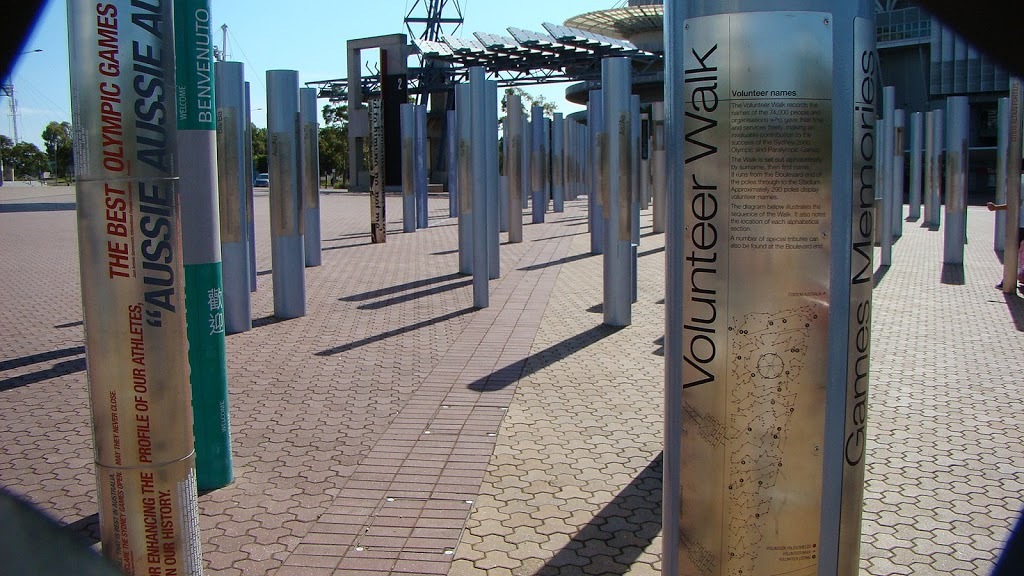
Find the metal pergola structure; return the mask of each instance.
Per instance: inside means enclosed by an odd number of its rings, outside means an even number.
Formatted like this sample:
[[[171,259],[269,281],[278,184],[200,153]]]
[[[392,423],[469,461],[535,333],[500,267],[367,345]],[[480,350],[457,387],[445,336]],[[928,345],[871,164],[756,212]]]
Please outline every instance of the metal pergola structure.
[[[544,23],[545,33],[509,27],[506,35],[477,32],[469,39],[445,36],[438,40],[413,39],[413,53],[421,56],[425,66],[409,69],[408,90],[411,95],[437,91],[438,84],[424,80],[432,62],[444,68],[448,80],[441,89],[451,92],[455,84],[466,80],[469,67],[483,66],[491,78],[497,80],[500,87],[524,86],[572,81],[599,80],[601,59],[614,56],[629,57],[633,60],[634,73],[641,74],[663,67],[663,54],[642,50],[631,42],[568,26]],[[348,89],[346,78],[308,82],[307,86],[318,87],[318,97],[336,101],[346,101]],[[363,94],[371,97],[380,92],[380,76],[369,75],[361,79]]]

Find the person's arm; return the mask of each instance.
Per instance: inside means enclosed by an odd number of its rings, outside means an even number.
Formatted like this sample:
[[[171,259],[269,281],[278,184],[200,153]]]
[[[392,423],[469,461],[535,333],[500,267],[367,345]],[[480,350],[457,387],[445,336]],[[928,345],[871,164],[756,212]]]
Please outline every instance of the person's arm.
[[[985,205],[989,211],[1004,211],[1008,208],[1006,204],[994,204],[993,202],[989,202]]]

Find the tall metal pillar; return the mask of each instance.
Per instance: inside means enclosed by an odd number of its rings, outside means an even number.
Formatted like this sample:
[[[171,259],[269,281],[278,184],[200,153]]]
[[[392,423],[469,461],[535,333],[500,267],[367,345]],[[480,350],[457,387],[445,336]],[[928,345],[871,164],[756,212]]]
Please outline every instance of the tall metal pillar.
[[[175,65],[173,3],[137,3],[121,0],[98,4],[87,0],[68,0],[69,55],[72,92],[72,136],[77,153],[75,160],[78,250],[99,519],[103,555],[124,572],[132,574],[164,573],[165,566],[176,566],[180,574],[194,576],[202,573],[201,547],[187,341],[180,191],[176,161],[178,146],[174,92]],[[113,65],[97,49],[99,42],[120,56],[120,66]],[[173,522],[151,532],[157,515]],[[133,23],[160,22],[158,28]]]
[[[604,98],[604,124],[607,128],[607,144],[604,148],[601,163],[608,177],[602,179],[603,216],[607,226],[605,238],[603,276],[603,308],[604,324],[611,326],[627,326],[631,324],[632,279],[632,259],[631,208],[633,196],[631,102],[631,75],[629,58],[616,57],[602,59],[602,90]]]
[[[883,246],[882,264],[887,266],[891,264],[891,245],[896,241],[896,227],[895,223],[898,218],[893,208],[898,205],[895,200],[896,192],[895,167],[896,129],[895,86],[885,86],[883,90],[883,121],[878,128],[882,130],[881,143],[882,153],[885,157],[882,161],[882,173],[884,180],[881,195],[884,201],[883,211],[886,225],[882,226],[883,232],[882,246]],[[887,243],[890,248],[886,249]]]
[[[650,209],[651,193],[650,141],[650,115],[645,113],[640,115],[640,137],[641,141],[639,158],[640,166],[640,206],[642,210],[646,210]]]
[[[543,203],[543,212],[548,212],[551,203],[552,195],[552,123],[551,118],[543,118],[542,160]]]
[[[553,205],[553,212],[558,213],[564,212],[564,206],[566,185],[565,170],[565,154],[566,150],[564,137],[565,125],[563,113],[554,113],[551,125],[551,173]]]
[[[640,159],[640,96],[631,94],[630,101],[630,126],[631,130],[630,143],[630,171],[632,176],[630,198],[630,238],[631,246],[630,261],[631,283],[631,302],[638,302],[638,248],[640,243],[641,181],[640,168],[641,164]]]
[[[413,152],[416,228],[427,228],[429,224],[427,150],[426,105],[415,105],[414,111],[415,117],[414,148]]]
[[[880,266],[887,267],[892,265],[893,234],[891,213],[893,208],[892,195],[892,171],[893,157],[891,153],[892,139],[888,137],[891,133],[888,126],[892,121],[892,115],[878,119],[876,130],[878,136],[877,145],[879,189],[876,193],[877,207],[875,211],[878,225],[877,233],[880,237]]]
[[[531,174],[531,181],[532,223],[536,224],[544,222],[547,201],[544,195],[546,187],[544,180],[544,172],[545,162],[543,157],[545,149],[544,143],[545,121],[542,106],[534,106],[532,110],[531,127],[531,160],[530,164]]]
[[[245,196],[249,243],[249,262],[250,292],[257,292],[257,281],[255,237],[254,192],[254,184],[252,144],[251,97],[250,82],[245,82],[245,129],[244,142],[246,185]]]
[[[499,202],[498,135],[498,129],[496,112],[498,104],[497,89],[497,82],[492,80],[485,80],[484,115],[480,120],[484,125],[485,140],[480,141],[485,152],[486,169],[484,173],[486,185],[487,242],[488,258],[488,279],[496,279],[500,277],[500,220],[501,206]]]
[[[447,150],[448,182],[447,186],[449,199],[449,218],[458,218],[458,181],[457,179],[458,171],[456,167],[457,157],[457,112],[454,110],[447,110],[447,121],[446,125],[448,133],[446,140],[447,144]]]
[[[665,233],[666,197],[666,165],[665,142],[665,102],[653,102],[652,107],[652,160],[653,212],[652,216],[653,224],[652,229],[654,233]]]
[[[458,224],[459,270],[461,274],[473,274],[473,233],[471,208],[473,203],[474,183],[472,176],[473,127],[472,122],[472,95],[469,84],[464,83],[455,85],[457,123],[457,151],[456,162],[458,189]]]
[[[1018,282],[1017,268],[1019,245],[1018,231],[1013,224],[1017,223],[1019,228],[1024,228],[1021,213],[1021,191],[1022,117],[1024,110],[1024,87],[1019,77],[1011,77],[1009,99],[1009,123],[1010,127],[1008,141],[1009,154],[1007,158],[1006,215],[1006,225],[1003,258],[1004,267],[1003,292],[1009,294],[1015,294]]]
[[[740,575],[795,574],[858,575],[868,389],[875,183],[875,120],[879,97],[873,1],[753,0],[746,2],[667,0],[665,8],[668,182],[666,254],[666,402],[663,574]],[[766,184],[790,193],[764,194]]]
[[[508,223],[508,243],[520,243],[523,239],[522,211],[523,187],[523,117],[521,99],[519,95],[509,94],[507,98],[506,107],[505,138],[505,170],[508,177],[508,202],[506,207]]]
[[[297,128],[299,109],[299,85],[298,72],[293,70],[269,70],[266,74],[268,117],[267,137],[270,184],[270,205],[274,315],[284,319],[300,317],[306,315],[306,297],[305,293],[303,223],[301,185],[298,163],[300,151]]]
[[[319,112],[317,105],[316,88],[302,87],[300,91],[300,130],[301,160],[300,167],[303,196],[304,251],[305,265],[309,267],[320,266],[322,262],[319,175],[319,138],[317,117]]]
[[[523,160],[522,165],[522,181],[523,191],[521,200],[522,202],[521,209],[525,210],[529,208],[529,204],[532,199],[533,181],[533,130],[529,113],[523,113],[522,128],[523,152],[522,156]]]
[[[997,137],[996,160],[996,185],[995,204],[1007,204],[1007,195],[1008,161],[1010,150],[1009,142],[1010,128],[1010,107],[1008,98],[999,98],[997,105]],[[993,245],[995,251],[1004,251],[1006,236],[1006,211],[995,211],[995,227]]]
[[[914,111],[911,115],[910,130],[910,172],[909,211],[908,216],[911,221],[918,221],[921,217],[922,191],[922,178],[923,132],[923,113]]]
[[[244,84],[244,65],[240,62],[214,62],[216,84],[219,208],[221,249],[222,256],[224,321],[225,332],[229,334],[245,332],[251,329],[252,323],[249,260],[249,247],[250,241],[246,198],[247,178],[245,146],[246,122]]]
[[[494,112],[494,108],[487,109],[487,90],[484,67],[473,67],[469,69],[471,133],[471,141],[475,144],[469,148],[470,164],[470,175],[466,181],[471,191],[472,199],[467,211],[471,224],[473,287],[473,295],[474,307],[481,309],[489,306],[489,252],[488,243],[487,150],[486,140],[489,136],[483,119]]]
[[[209,0],[175,0],[175,46],[177,62],[177,128],[179,172],[182,207],[182,233],[190,373],[196,454],[197,486],[203,490],[224,487],[233,480],[230,437],[223,287],[220,237],[216,142],[216,113]]]
[[[415,154],[416,150],[416,104],[402,103],[400,107],[402,186],[403,216],[403,232],[408,233],[417,231],[417,207],[418,201],[416,187],[417,183]]]
[[[604,253],[605,239],[604,197],[601,191],[604,185],[603,181],[605,168],[602,162],[603,149],[606,145],[606,135],[604,131],[604,99],[602,90],[591,90],[588,108],[588,124],[590,128],[591,148],[590,172],[591,178],[591,188],[588,194],[588,217],[591,245],[591,254],[600,254]]]
[[[925,202],[925,213],[926,223],[930,226],[939,226],[941,222],[941,215],[943,191],[945,187],[944,182],[943,160],[945,155],[945,112],[942,108],[929,112],[933,119],[931,185],[928,190]]]
[[[935,131],[935,111],[928,111],[924,113],[924,129],[923,144],[924,148],[923,157],[923,211],[924,215],[923,219],[926,226],[931,225],[930,216],[932,209],[932,200],[933,202],[932,190],[935,185],[935,169],[934,165],[936,158],[934,129]]]
[[[893,133],[893,145],[892,154],[893,158],[892,171],[893,193],[891,197],[893,202],[890,214],[892,218],[893,234],[895,238],[900,238],[902,234],[903,222],[903,201],[905,189],[905,175],[906,115],[903,109],[895,110]]]
[[[968,146],[969,132],[968,128],[969,108],[967,96],[953,96],[947,98],[946,117],[947,121],[946,138],[946,184],[945,221],[943,225],[944,240],[943,263],[947,264],[962,265],[964,261],[964,250],[966,227],[966,180],[968,160]]]

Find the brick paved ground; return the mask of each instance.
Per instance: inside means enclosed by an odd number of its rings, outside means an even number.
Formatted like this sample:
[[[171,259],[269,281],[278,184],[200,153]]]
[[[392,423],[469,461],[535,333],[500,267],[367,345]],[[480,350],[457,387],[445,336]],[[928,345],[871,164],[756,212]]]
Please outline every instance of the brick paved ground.
[[[363,198],[332,194],[323,199],[324,266],[307,270],[308,315],[298,320],[273,321],[266,197],[258,198],[260,267],[254,331],[228,337],[236,482],[199,498],[207,574],[227,574],[651,574],[660,571],[661,420],[662,235],[644,236],[640,250],[641,286],[632,326],[618,331],[600,327],[600,257],[590,257],[580,202],[542,225],[525,226],[525,243],[502,246],[503,279],[491,282],[492,308],[474,313],[469,279],[457,275],[456,230],[441,199],[432,203],[432,229],[408,235],[393,232],[386,247],[367,244],[368,206]],[[862,565],[864,574],[986,574],[1021,504],[1024,481],[1022,396],[1024,305],[992,288],[1001,271],[991,248],[991,214],[972,208],[965,272],[941,269],[941,235],[910,223],[894,251],[894,267],[880,276],[875,295],[871,411]],[[85,380],[73,213],[67,191],[3,189],[0,198],[0,485],[32,500],[64,522],[95,538],[94,476]],[[398,201],[389,201],[390,231],[400,230]]]

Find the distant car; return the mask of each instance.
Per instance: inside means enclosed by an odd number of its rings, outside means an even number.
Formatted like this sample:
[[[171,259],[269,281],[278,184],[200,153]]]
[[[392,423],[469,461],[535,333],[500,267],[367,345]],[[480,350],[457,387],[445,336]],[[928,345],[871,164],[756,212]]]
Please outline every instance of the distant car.
[[[269,187],[269,177],[268,173],[261,173],[257,175],[254,181],[254,187]]]

